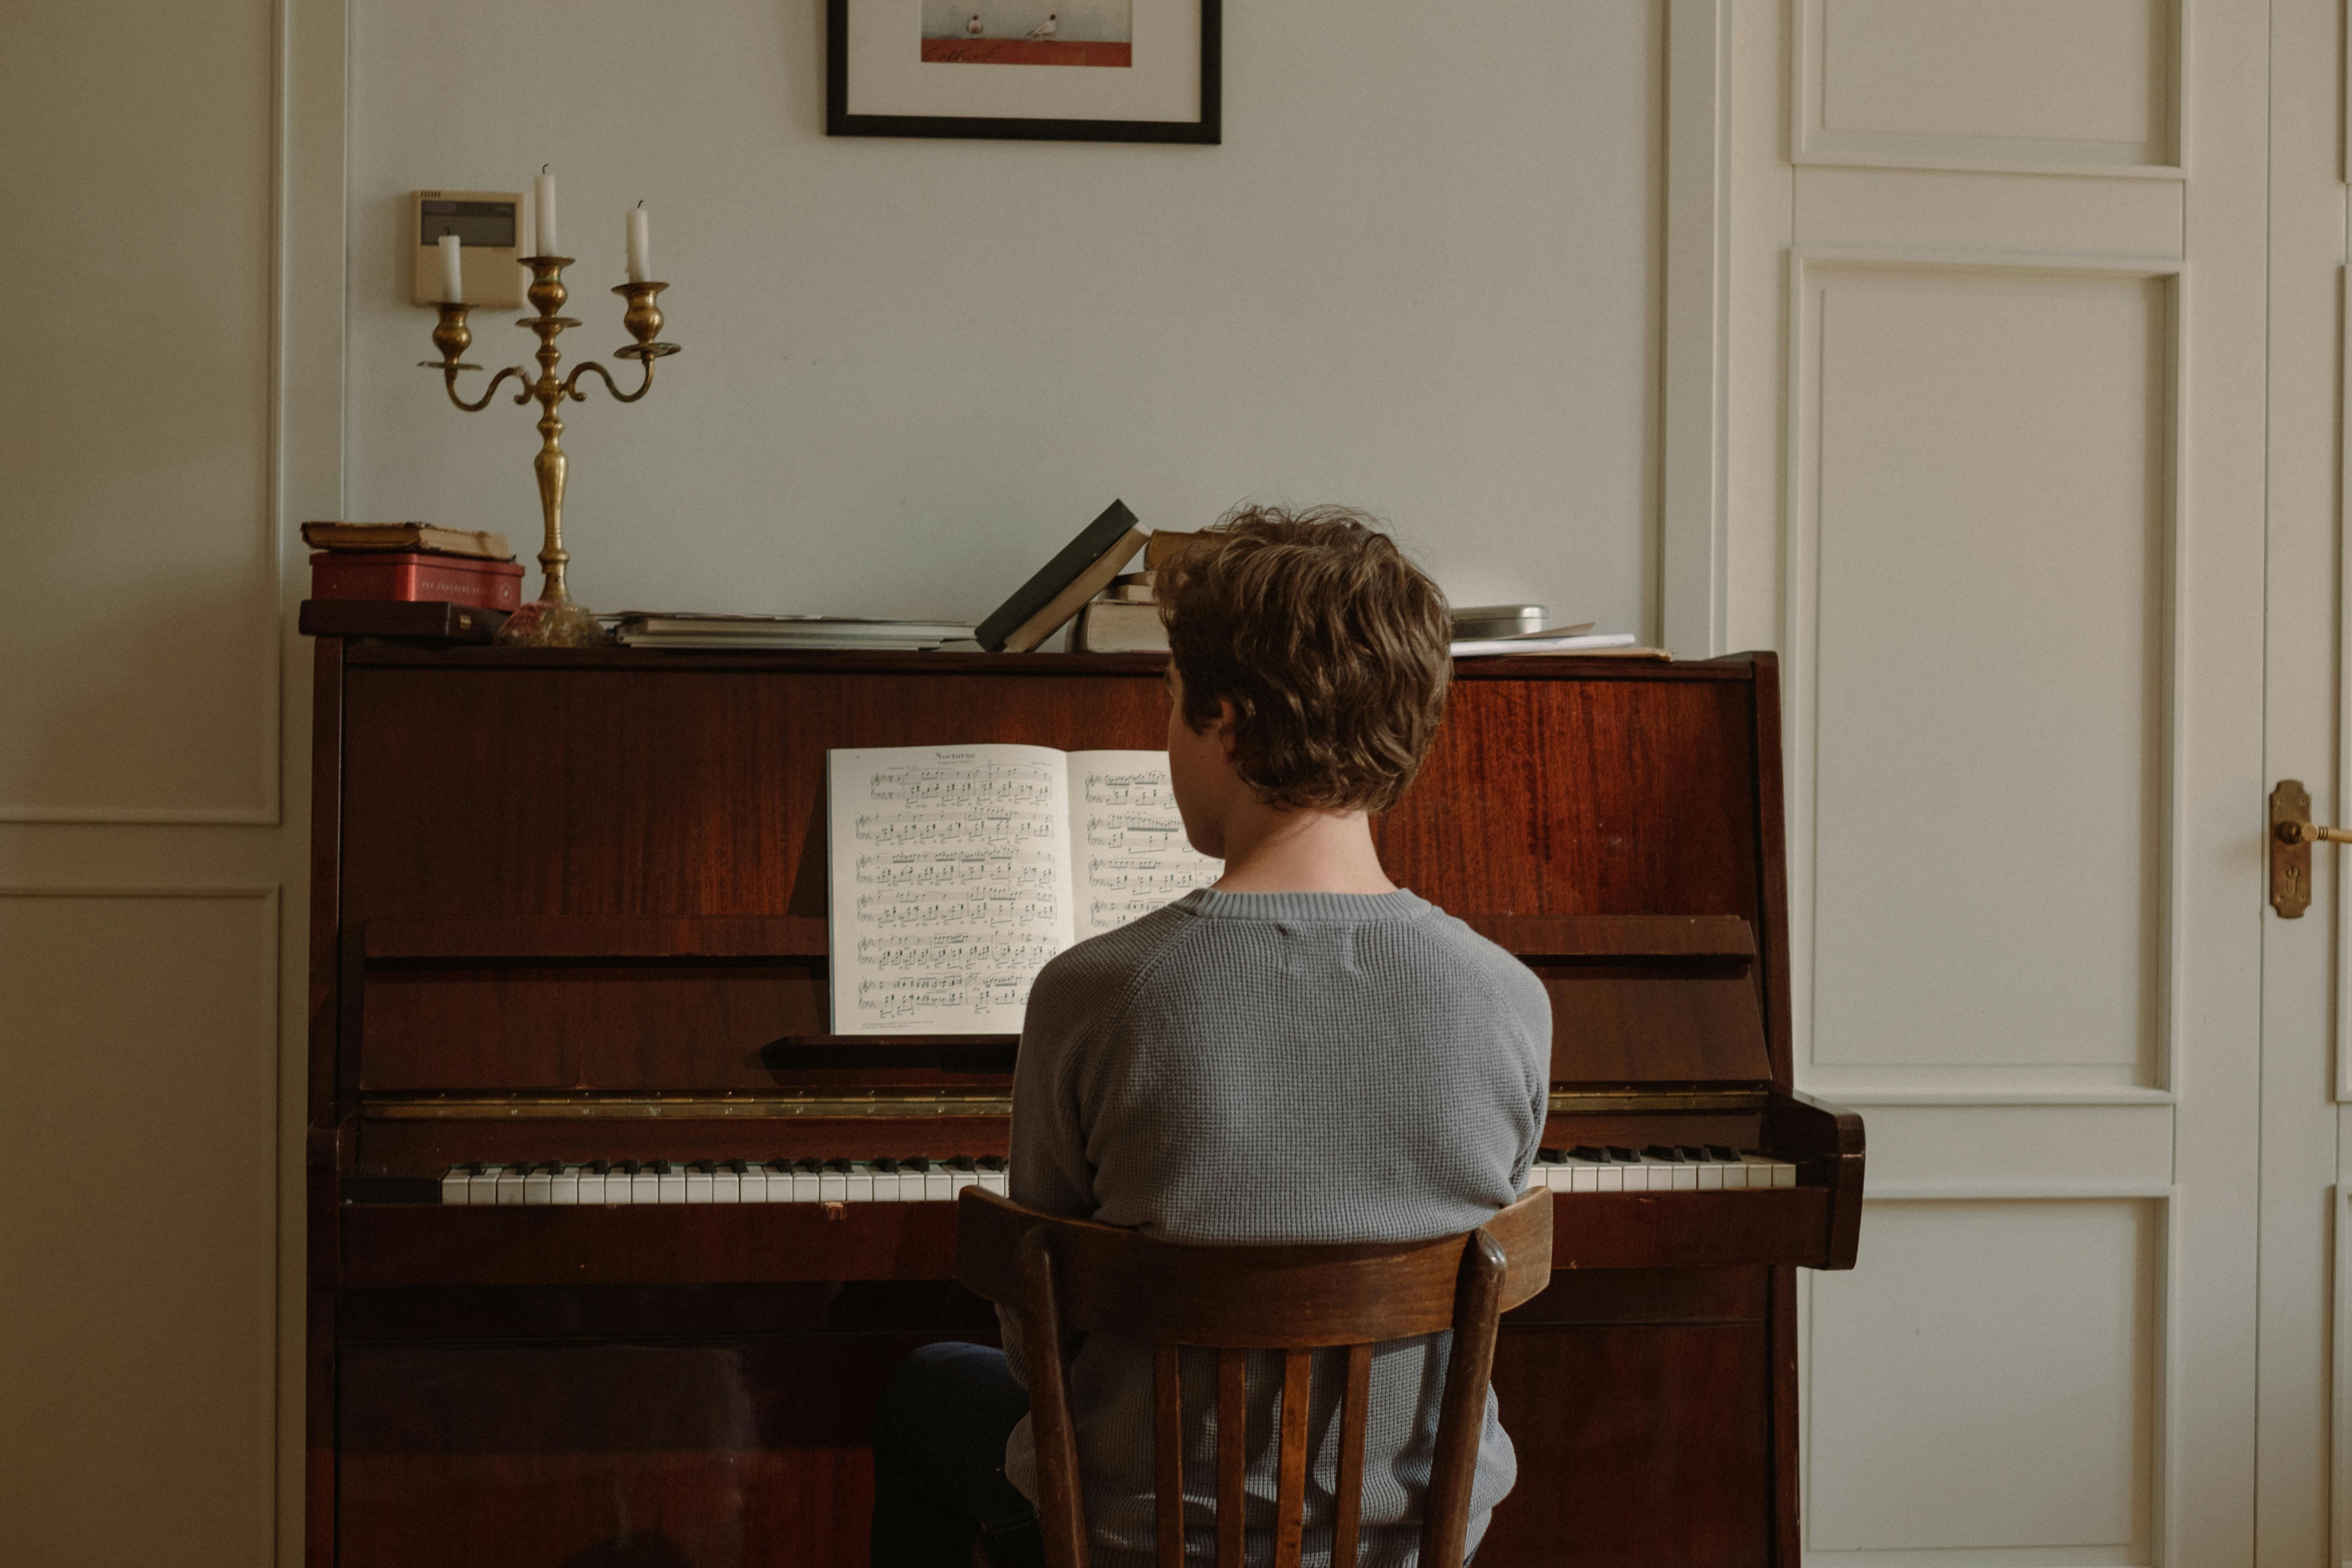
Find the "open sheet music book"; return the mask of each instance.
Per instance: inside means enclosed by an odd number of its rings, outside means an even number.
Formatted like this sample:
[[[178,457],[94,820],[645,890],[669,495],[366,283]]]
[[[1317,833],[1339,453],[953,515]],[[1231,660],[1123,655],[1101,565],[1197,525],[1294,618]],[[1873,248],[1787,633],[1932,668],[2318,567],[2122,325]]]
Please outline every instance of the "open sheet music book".
[[[1076,942],[1110,931],[1217,879],[1223,867],[1189,847],[1171,789],[1165,752],[1074,751],[1013,744],[837,750],[828,752],[829,952],[834,1034],[1016,1034],[1021,1029],[1031,981],[1047,961]]]

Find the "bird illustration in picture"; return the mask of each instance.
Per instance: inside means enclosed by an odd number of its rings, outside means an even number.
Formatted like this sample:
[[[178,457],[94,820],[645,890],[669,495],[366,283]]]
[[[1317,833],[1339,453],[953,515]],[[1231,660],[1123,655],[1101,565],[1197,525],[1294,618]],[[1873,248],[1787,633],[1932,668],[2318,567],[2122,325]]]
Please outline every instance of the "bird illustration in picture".
[[[977,38],[983,35],[983,26],[980,15],[974,12],[968,22],[966,29],[967,37]]]
[[[1050,13],[1046,20],[1030,32],[1027,37],[1033,39],[1045,39],[1053,37],[1057,30],[1057,14]]]

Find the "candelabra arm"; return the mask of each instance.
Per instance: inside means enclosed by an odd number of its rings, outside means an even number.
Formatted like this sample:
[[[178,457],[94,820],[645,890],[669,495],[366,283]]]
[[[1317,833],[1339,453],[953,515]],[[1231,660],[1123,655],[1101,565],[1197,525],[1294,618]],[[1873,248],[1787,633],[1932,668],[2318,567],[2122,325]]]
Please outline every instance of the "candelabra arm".
[[[583,361],[563,383],[562,393],[573,400],[584,400],[585,393],[575,389],[584,374],[592,373],[604,379],[614,400],[625,404],[633,403],[644,397],[649,390],[654,372],[653,361],[649,358],[642,361],[643,376],[639,387],[632,393],[622,393],[611,374],[600,361]]]
[[[478,400],[468,403],[459,396],[455,385],[458,372],[473,366],[445,366],[445,384],[451,401],[458,408],[467,412],[479,411],[488,406],[502,383],[509,376],[516,377],[524,389],[513,399],[518,405],[530,401],[530,374],[523,366],[510,366],[500,370],[491,380]]]

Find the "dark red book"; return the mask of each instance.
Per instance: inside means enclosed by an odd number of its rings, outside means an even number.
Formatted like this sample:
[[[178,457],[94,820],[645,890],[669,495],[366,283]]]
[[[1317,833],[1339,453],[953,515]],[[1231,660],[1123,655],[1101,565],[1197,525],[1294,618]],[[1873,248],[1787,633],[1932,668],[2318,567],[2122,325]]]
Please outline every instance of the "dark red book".
[[[512,561],[495,561],[412,550],[358,552],[320,551],[312,554],[312,600],[437,601],[510,612],[520,606],[523,565]]]

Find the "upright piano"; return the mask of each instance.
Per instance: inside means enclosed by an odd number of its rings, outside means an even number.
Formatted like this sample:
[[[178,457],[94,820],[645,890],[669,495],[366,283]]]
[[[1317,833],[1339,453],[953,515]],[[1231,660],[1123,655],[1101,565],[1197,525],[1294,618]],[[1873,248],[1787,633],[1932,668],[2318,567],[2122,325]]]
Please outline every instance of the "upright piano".
[[[823,789],[828,748],[1019,741],[1068,749],[1162,745],[1165,710],[1158,656],[748,655],[424,647],[322,637],[316,647],[309,1178],[308,1548],[313,1568],[825,1568],[863,1563],[871,1488],[866,1440],[877,1390],[899,1356],[927,1340],[993,1338],[992,1313],[954,1283],[953,1190],[1002,1170],[1013,1054],[1009,1041],[828,1038]],[[1778,697],[1773,658],[1757,654],[1696,663],[1552,658],[1463,660],[1434,752],[1411,795],[1376,829],[1389,873],[1522,957],[1553,995],[1556,1028],[1545,1179],[1559,1190],[1552,1285],[1504,1321],[1494,1379],[1520,1473],[1479,1554],[1480,1568],[1544,1565],[1797,1565],[1795,1268],[1853,1266],[1864,1177],[1860,1119],[1792,1092]]]

